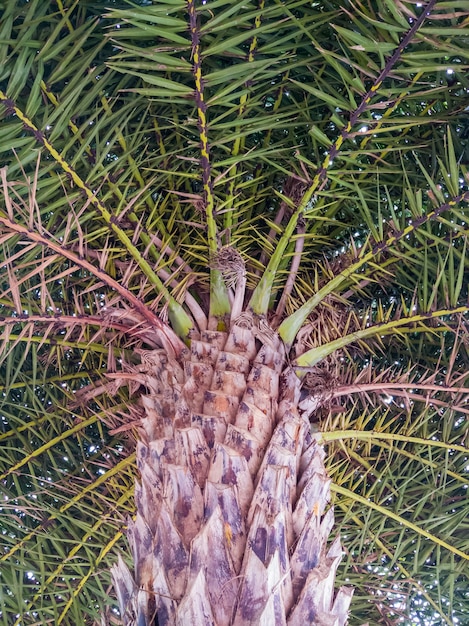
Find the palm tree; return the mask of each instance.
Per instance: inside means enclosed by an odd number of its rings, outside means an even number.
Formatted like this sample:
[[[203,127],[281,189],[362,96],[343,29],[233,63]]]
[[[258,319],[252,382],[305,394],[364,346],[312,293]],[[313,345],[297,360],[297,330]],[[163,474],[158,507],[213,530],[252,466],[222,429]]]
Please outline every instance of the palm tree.
[[[467,200],[467,8],[463,2],[368,2],[142,0],[138,1],[4,0],[0,25],[1,183],[2,455],[2,624],[341,624],[352,623],[462,624],[468,615],[467,449]]]

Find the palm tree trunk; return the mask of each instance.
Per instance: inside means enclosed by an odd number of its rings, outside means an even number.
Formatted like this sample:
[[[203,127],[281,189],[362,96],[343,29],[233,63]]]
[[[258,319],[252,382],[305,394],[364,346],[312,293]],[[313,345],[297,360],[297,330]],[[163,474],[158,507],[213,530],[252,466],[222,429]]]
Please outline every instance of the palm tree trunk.
[[[177,361],[169,359],[163,351],[142,352],[142,364],[132,377],[141,384],[142,419],[137,454],[140,477],[135,490],[137,513],[134,521],[129,521],[128,536],[134,560],[134,576],[121,558],[112,572],[125,625],[250,625],[315,624],[341,626],[346,623],[352,591],[342,587],[334,597],[334,578],[342,554],[338,537],[330,546],[327,541],[334,521],[333,510],[329,505],[329,480],[323,464],[324,451],[311,437],[308,419],[299,411],[300,381],[287,363],[282,342],[264,320],[244,312],[228,332],[205,331]]]

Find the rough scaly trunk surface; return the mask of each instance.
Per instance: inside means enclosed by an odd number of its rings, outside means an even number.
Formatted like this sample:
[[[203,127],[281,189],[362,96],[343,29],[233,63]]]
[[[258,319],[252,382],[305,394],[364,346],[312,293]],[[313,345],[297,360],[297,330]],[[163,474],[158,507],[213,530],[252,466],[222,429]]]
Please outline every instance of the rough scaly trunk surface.
[[[333,508],[328,508],[329,482],[323,463],[323,450],[311,437],[308,419],[299,412],[300,381],[288,366],[282,341],[263,319],[244,312],[228,333],[207,331],[191,341],[191,348],[177,361],[170,361],[163,351],[143,352],[141,368],[129,377],[139,384],[143,411],[137,455],[140,478],[135,491],[137,511],[135,521],[129,521],[128,536],[134,560],[133,576],[121,558],[112,571],[125,625],[283,625],[319,624],[323,626],[345,625],[352,591],[342,587],[334,597],[334,578],[342,554],[338,537],[330,546],[326,543],[333,524]]]

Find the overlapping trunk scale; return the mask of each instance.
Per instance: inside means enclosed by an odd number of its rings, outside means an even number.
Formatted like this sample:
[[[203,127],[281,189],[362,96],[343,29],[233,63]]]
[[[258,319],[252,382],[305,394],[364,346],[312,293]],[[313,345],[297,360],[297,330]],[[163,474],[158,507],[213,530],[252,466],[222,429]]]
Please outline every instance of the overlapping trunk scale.
[[[128,537],[134,560],[133,576],[121,558],[112,571],[125,625],[149,625],[302,625],[342,626],[346,621],[352,590],[343,587],[334,595],[334,577],[341,555],[339,537],[328,546],[328,539],[333,523],[333,510],[329,506],[329,480],[323,464],[324,451],[311,436],[308,420],[299,412],[300,381],[288,364],[282,341],[263,319],[246,312],[237,319],[228,333],[206,330],[177,361],[169,359],[163,351],[145,352],[135,380],[139,382],[143,412],[137,454],[140,478],[135,491],[137,515],[129,524]]]

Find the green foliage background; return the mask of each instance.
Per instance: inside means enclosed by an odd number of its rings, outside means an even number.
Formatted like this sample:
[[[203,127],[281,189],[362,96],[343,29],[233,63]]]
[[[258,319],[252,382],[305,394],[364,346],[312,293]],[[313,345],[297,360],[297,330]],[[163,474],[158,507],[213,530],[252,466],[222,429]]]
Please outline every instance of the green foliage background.
[[[469,2],[403,3],[391,0],[343,2],[210,0],[195,7],[196,29],[190,33],[191,2],[160,0],[153,2],[0,0],[0,158],[2,165],[0,219],[0,314],[2,321],[0,456],[2,550],[0,620],[2,624],[92,624],[117,619],[108,568],[125,545],[122,534],[127,515],[133,513],[133,439],[126,427],[134,419],[134,399],[104,376],[135,360],[136,349],[154,347],[154,337],[138,316],[138,304],[167,318],[182,335],[195,322],[188,292],[205,312],[216,290],[210,280],[210,224],[216,225],[222,244],[234,244],[246,260],[249,290],[259,284],[261,271],[284,243],[269,301],[273,317],[301,239],[301,264],[281,318],[312,302],[305,342],[316,352],[311,387],[324,393],[313,427],[324,432],[335,493],[336,525],[346,549],[339,580],[356,587],[350,623],[465,624],[469,616],[467,490],[468,305],[467,215]],[[429,14],[402,49],[398,48],[428,6]],[[93,397],[82,393],[91,382],[99,387]],[[203,158],[205,135],[210,162]],[[301,221],[291,221],[301,206]]]

